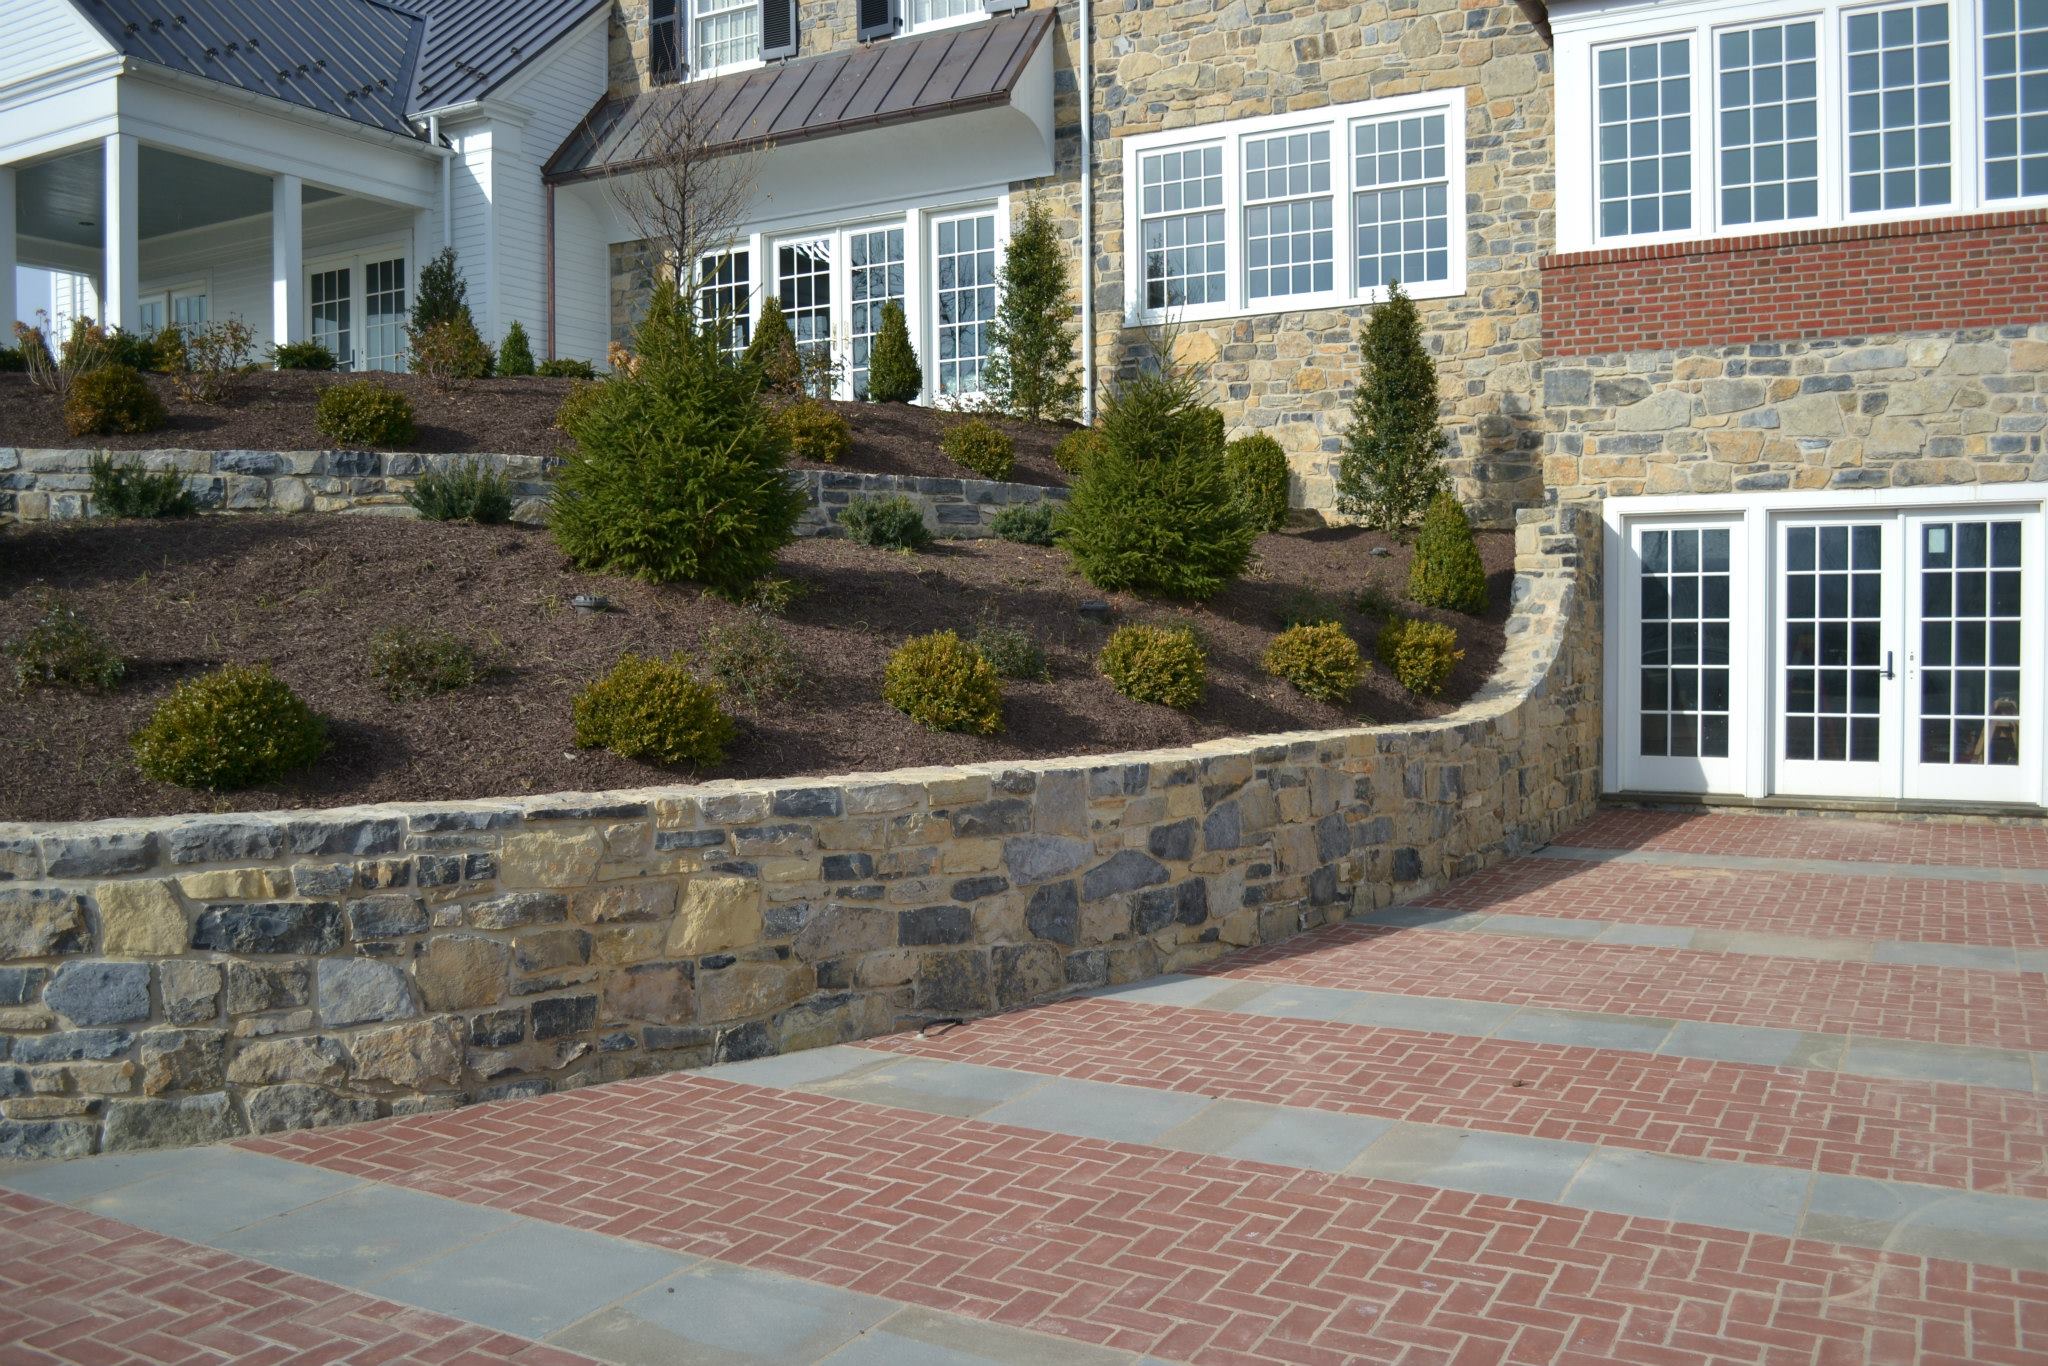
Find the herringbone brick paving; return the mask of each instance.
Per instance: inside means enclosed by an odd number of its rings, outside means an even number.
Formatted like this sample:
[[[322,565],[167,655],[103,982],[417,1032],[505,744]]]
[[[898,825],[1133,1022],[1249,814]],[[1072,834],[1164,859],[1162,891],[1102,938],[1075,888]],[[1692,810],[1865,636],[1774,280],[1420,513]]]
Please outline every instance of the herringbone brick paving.
[[[2009,869],[2048,869],[2048,825],[2038,820],[1992,824],[1778,815],[1741,815],[1617,808],[1606,810],[1555,841],[1569,847],[1724,855],[1773,859],[1807,859]]]
[[[1097,999],[1072,1000],[987,1019],[922,1040],[912,1033],[872,1042],[874,1049],[1066,1077],[1491,1131],[2048,1198],[2048,1101],[2030,1092],[1688,1059],[1611,1049],[1531,1043]]]

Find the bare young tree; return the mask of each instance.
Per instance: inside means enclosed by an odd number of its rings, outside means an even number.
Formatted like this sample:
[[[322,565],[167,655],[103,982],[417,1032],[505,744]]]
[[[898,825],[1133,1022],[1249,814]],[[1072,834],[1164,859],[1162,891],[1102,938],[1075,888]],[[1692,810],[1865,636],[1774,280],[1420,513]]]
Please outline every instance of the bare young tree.
[[[717,117],[706,112],[703,87],[685,83],[655,88],[643,94],[627,117],[633,121],[607,168],[607,183],[621,211],[656,252],[662,267],[673,272],[679,290],[691,301],[747,221],[756,195],[755,157],[759,149],[735,149],[715,142]]]

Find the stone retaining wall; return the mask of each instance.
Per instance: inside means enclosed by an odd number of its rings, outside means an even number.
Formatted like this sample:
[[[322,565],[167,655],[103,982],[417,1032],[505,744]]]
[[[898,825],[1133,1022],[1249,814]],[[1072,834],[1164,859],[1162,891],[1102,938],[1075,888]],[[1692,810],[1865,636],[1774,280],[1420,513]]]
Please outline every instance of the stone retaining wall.
[[[1500,672],[1456,714],[1426,723],[1226,740],[1150,753],[803,780],[724,782],[603,794],[0,828],[0,1159],[172,1145],[425,1110],[856,1039],[937,1017],[970,1016],[1177,969],[1414,895],[1545,840],[1591,813],[1598,793],[1596,596],[1582,555],[1591,519],[1526,514],[1519,528],[1515,612]]]
[[[128,454],[150,468],[174,468],[186,473],[188,487],[203,511],[260,513],[351,512],[411,515],[404,498],[423,473],[479,461],[509,476],[515,499],[514,521],[537,525],[544,521],[553,459],[518,455],[448,455],[366,451],[228,451],[162,450]],[[805,491],[811,507],[799,526],[799,535],[825,534],[835,527],[844,507],[856,499],[901,494],[918,503],[935,535],[975,539],[993,535],[991,520],[1005,506],[1066,498],[1066,490],[970,478],[920,477],[805,468],[789,470],[790,480]],[[0,447],[0,523],[72,519],[87,516],[90,450]]]

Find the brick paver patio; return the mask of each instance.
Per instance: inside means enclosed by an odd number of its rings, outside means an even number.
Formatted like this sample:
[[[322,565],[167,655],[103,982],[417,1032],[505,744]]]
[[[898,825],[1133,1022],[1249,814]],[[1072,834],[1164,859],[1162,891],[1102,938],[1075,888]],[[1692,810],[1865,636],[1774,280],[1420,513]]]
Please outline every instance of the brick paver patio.
[[[198,1149],[0,1171],[0,1362],[1136,1362],[2043,1362],[2048,1346],[2048,829],[1613,811],[1547,849],[1405,906],[1164,979],[943,1030],[526,1100]]]

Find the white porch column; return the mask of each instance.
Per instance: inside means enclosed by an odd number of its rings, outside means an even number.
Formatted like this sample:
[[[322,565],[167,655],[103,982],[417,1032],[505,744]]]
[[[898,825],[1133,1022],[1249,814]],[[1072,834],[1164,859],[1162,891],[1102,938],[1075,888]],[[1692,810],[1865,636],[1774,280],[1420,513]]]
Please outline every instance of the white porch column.
[[[17,190],[16,172],[12,166],[0,166],[0,345],[12,346],[13,342],[13,326],[19,315],[19,301],[17,295]]]
[[[135,135],[111,134],[104,139],[105,192],[102,223],[104,247],[104,285],[101,299],[102,325],[132,330],[139,326],[139,144]]]
[[[303,198],[301,178],[283,173],[272,178],[272,259],[273,295],[272,345],[304,340],[305,329],[303,248]]]

